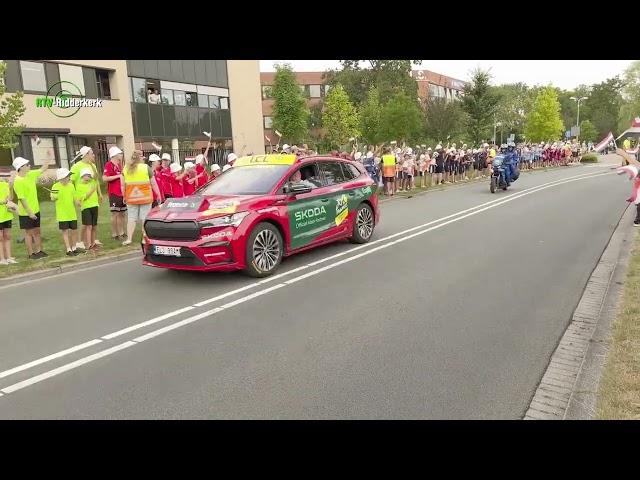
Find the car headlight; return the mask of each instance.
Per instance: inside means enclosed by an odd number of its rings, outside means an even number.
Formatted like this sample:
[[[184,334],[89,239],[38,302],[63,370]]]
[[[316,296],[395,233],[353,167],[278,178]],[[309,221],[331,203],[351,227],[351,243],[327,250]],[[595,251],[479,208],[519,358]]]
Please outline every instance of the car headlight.
[[[198,222],[201,227],[222,227],[231,226],[238,227],[242,221],[250,212],[248,211],[244,211],[221,217],[218,217],[211,219]]]

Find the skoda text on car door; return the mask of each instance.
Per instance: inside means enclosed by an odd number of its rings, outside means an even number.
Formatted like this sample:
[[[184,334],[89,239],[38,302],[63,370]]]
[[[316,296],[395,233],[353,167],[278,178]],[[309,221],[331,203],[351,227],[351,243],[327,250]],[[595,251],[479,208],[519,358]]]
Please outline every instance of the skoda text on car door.
[[[233,167],[189,197],[169,200],[151,212],[145,222],[145,232],[143,240],[144,265],[180,270],[220,271],[243,270],[253,276],[268,276],[276,270],[283,257],[336,240],[345,239],[358,243],[368,243],[379,220],[377,187],[361,165],[346,160],[320,156],[297,158],[293,155],[262,155],[239,158]]]

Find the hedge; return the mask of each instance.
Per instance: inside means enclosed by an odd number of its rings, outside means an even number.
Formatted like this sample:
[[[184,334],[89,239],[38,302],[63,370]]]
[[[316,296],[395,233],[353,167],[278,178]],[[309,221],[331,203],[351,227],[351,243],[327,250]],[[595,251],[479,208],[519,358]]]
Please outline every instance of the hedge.
[[[583,156],[582,157],[581,162],[584,163],[597,163],[598,161],[598,155],[596,154],[590,153]]]

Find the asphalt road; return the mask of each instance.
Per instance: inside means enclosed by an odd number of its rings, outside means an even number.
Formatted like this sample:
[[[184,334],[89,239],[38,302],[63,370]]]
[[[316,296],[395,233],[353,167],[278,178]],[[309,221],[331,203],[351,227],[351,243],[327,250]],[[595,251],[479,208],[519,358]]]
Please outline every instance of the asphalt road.
[[[589,277],[626,205],[629,186],[607,168],[583,166],[522,175],[509,191],[490,195],[486,181],[407,199],[396,199],[382,204],[382,219],[372,243],[358,249],[345,241],[284,260],[278,277],[260,283],[241,274],[191,274],[142,267],[137,259],[34,281],[27,285],[0,287],[0,418],[153,419],[281,418],[308,419],[521,419]],[[134,325],[131,331],[108,335]]]

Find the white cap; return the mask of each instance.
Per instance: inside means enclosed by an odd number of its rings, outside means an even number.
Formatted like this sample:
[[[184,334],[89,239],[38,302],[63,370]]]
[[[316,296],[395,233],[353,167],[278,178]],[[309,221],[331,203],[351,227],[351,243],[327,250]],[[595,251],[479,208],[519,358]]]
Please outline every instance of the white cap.
[[[109,158],[111,158],[115,156],[123,153],[121,149],[119,147],[115,146],[114,146],[109,149],[108,154]]]
[[[171,161],[171,155],[168,153],[163,153],[161,159],[163,160],[167,160]]]
[[[16,171],[17,171],[24,166],[30,163],[29,160],[26,159],[22,157],[16,157],[13,162],[13,164],[12,164]]]
[[[410,147],[409,146],[406,150],[406,154],[407,154],[411,155],[413,152],[412,148]]]
[[[173,163],[170,165],[170,169],[171,173],[176,173],[182,170],[182,166],[178,163]]]
[[[69,176],[72,173],[66,168],[63,167],[56,170],[56,180],[60,180],[65,178]]]
[[[193,169],[195,166],[196,165],[192,162],[185,162],[184,167],[185,170]]]
[[[156,154],[151,154],[148,159],[150,163],[160,161],[160,157]]]
[[[440,144],[439,143],[436,147],[436,150],[441,149],[442,149],[442,145]]]
[[[431,147],[429,147],[428,146],[427,151],[432,151]]]
[[[356,152],[354,156],[355,160],[360,160],[361,156],[362,158],[362,153],[360,152]]]
[[[282,150],[286,150],[290,148],[291,147],[287,144],[284,144],[282,148]]]
[[[237,155],[234,153],[230,153],[227,157],[227,162],[233,162],[237,159]]]
[[[205,159],[204,155],[202,154],[198,154],[196,157],[195,162],[196,164],[200,164],[204,163]]]
[[[219,164],[215,163],[214,163],[211,168],[212,171],[219,171],[221,169]]]
[[[373,152],[369,151],[368,151],[366,155],[366,158],[369,159],[373,158]]]
[[[230,166],[232,165],[227,164],[222,168],[222,170],[223,172],[228,170],[233,167]]]
[[[85,177],[83,176],[88,175],[92,177],[93,177],[93,173],[91,169],[89,168],[83,168],[80,173],[80,177]]]
[[[489,144],[488,143],[484,143],[483,146],[483,147],[487,148],[485,147],[489,147]]]
[[[91,147],[85,146],[84,146],[80,148],[79,153],[82,158],[83,158],[92,150]]]

